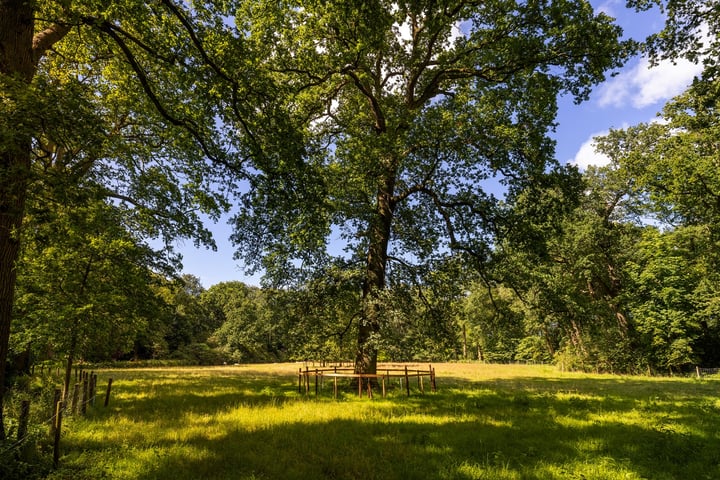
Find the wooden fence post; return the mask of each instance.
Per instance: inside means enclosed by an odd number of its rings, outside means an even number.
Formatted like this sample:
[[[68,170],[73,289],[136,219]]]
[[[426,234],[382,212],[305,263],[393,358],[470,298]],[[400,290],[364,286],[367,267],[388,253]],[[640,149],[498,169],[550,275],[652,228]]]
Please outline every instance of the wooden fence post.
[[[56,416],[57,406],[60,401],[61,397],[61,389],[54,389],[54,397],[52,407],[52,418],[50,426],[50,436],[54,438],[55,432],[56,420]]]
[[[89,384],[89,401],[92,406],[95,406],[96,390],[97,375],[93,372],[90,373]]]
[[[55,424],[54,440],[53,459],[53,464],[56,469],[59,462],[59,450],[61,434],[62,422],[62,414],[64,403],[61,401],[59,401],[56,408],[54,425]]]
[[[78,412],[78,401],[80,393],[80,384],[75,382],[72,397],[70,412],[75,416]]]
[[[408,368],[406,364],[405,369],[405,379],[407,396],[409,397],[410,395],[410,386],[409,381]]]
[[[24,400],[21,402],[21,406],[20,413],[18,422],[17,441],[22,442],[27,432],[27,429],[30,411],[30,400]]]
[[[109,378],[108,383],[105,399],[104,403],[104,407],[106,407],[109,405],[109,401],[110,397],[112,384],[113,380],[112,378]]]
[[[89,382],[86,374],[82,384],[82,395],[81,400],[80,411],[83,416],[87,413],[87,404],[89,396]]]

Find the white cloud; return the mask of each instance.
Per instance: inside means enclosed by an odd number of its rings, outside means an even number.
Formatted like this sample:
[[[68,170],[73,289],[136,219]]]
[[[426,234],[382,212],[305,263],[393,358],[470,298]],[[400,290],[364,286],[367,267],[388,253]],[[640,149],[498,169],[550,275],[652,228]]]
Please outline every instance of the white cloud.
[[[618,7],[623,8],[624,4],[617,0],[608,0],[595,7],[595,13],[604,13],[611,17],[617,17],[616,10],[617,12]]]
[[[607,135],[608,131],[593,133],[580,147],[574,158],[569,162],[582,170],[588,169],[586,168],[591,165],[600,167],[610,163],[610,158],[596,151],[596,143],[594,139],[595,137]]]
[[[595,150],[597,143],[595,138],[607,136],[610,132],[606,130],[591,134],[579,148],[575,155],[568,163],[575,165],[582,170],[586,170],[588,166],[593,166],[600,167],[608,165],[611,161],[610,157]],[[668,122],[665,118],[659,117],[654,117],[646,123],[668,124]],[[625,129],[629,127],[626,123],[620,128]]]
[[[651,67],[648,59],[642,59],[636,66],[620,74],[604,84],[600,90],[599,106],[621,107],[631,105],[635,108],[639,109],[665,101],[683,92],[690,84],[695,76],[701,72],[703,66],[684,60],[680,60],[675,64],[669,61],[664,61],[655,67]]]

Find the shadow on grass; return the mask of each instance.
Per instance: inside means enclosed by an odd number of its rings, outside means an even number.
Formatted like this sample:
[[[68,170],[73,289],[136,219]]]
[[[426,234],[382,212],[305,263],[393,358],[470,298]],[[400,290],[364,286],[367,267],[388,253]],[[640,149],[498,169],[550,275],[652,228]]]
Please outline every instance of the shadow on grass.
[[[405,397],[398,388],[385,399],[359,400],[350,391],[337,400],[299,396],[292,377],[242,376],[148,379],[117,386],[124,391],[112,410],[98,410],[86,422],[98,422],[120,416],[133,418],[141,425],[131,445],[109,445],[104,440],[68,442],[68,464],[80,457],[100,459],[86,478],[189,479],[459,479],[608,479],[612,478],[685,479],[720,478],[720,404],[709,395],[717,384],[679,385],[675,382],[649,382],[621,379],[556,379],[522,378],[470,382],[459,379],[444,379],[445,385],[438,393]],[[278,421],[271,418],[251,424],[217,419],[239,408],[260,410],[272,417],[274,409],[297,408],[298,418]],[[173,437],[168,431],[190,428],[182,423],[188,412],[206,419],[207,429]],[[362,412],[355,418],[320,417],[308,414],[328,407],[340,412],[344,407]],[[164,433],[157,438],[149,438],[143,432],[143,422]]]

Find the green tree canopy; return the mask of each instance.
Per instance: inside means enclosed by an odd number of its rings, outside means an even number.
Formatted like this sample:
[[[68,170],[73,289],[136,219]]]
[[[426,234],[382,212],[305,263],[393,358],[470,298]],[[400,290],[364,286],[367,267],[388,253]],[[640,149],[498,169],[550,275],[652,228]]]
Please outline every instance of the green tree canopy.
[[[640,125],[622,130],[611,131],[609,135],[599,141],[599,148],[624,168],[635,179],[637,195],[648,195],[647,214],[653,215],[660,221],[668,225],[705,225],[719,235],[717,227],[720,223],[720,178],[717,174],[718,162],[718,140],[720,136],[720,114],[718,107],[720,80],[698,80],[686,92],[669,102],[662,111],[662,121]]]
[[[664,27],[661,31],[650,36],[646,42],[646,48],[652,60],[686,58],[695,62],[702,62],[705,66],[704,76],[710,78],[718,75],[718,54],[720,50],[720,6],[713,0],[630,0],[629,4],[641,10],[659,6],[667,18]]]
[[[199,219],[199,211],[214,216],[227,207],[226,190],[233,188],[247,150],[242,147],[244,136],[235,131],[229,137],[220,122],[227,106],[234,109],[236,119],[242,119],[241,101],[244,85],[223,74],[222,66],[212,61],[212,54],[227,47],[227,31],[225,4],[187,4],[165,0],[158,2],[112,1],[64,2],[1,0],[0,5],[0,390],[4,387],[5,361],[8,349],[21,229],[27,201],[45,186],[70,191],[69,186],[88,187],[125,212],[123,223],[143,240],[160,237],[169,245],[174,237],[192,238],[199,243],[213,245],[210,235]],[[0,409],[0,439],[5,435]],[[242,51],[237,51],[236,61],[242,61]]]
[[[720,118],[718,114],[719,80],[706,76],[696,80],[688,90],[668,103],[662,111],[662,121],[640,125],[612,132],[598,141],[599,148],[632,180],[631,194],[642,204],[645,218],[652,218],[661,229],[648,229],[637,246],[636,257],[626,266],[633,285],[624,295],[629,314],[643,336],[642,341],[653,365],[674,369],[696,363],[717,363],[718,325],[715,307],[718,303],[717,274],[720,257],[720,207],[720,186],[718,144],[720,137]]]
[[[122,210],[97,199],[89,200],[83,206],[76,203],[65,205],[46,197],[43,202],[31,202],[26,222],[26,236],[21,257],[17,264],[19,270],[17,307],[12,344],[16,350],[29,350],[39,356],[52,352],[56,355],[65,355],[67,359],[65,390],[67,395],[72,365],[75,359],[97,360],[121,355],[131,350],[138,331],[163,310],[163,303],[150,288],[157,277],[152,270],[158,256],[123,226]]]
[[[203,306],[211,313],[211,324],[214,326],[210,342],[217,344],[225,354],[226,358],[238,362],[277,360],[281,336],[276,333],[279,326],[272,321],[277,319],[267,305],[267,294],[257,287],[250,287],[238,281],[220,283],[209,288],[201,297]]]
[[[407,270],[396,266],[437,261],[451,251],[462,251],[482,262],[489,254],[497,232],[512,219],[503,216],[502,193],[511,201],[542,181],[564,186],[564,175],[546,176],[548,170],[561,170],[553,160],[553,143],[547,135],[553,129],[558,94],[570,93],[579,101],[585,98],[593,85],[603,80],[607,70],[619,67],[632,49],[632,44],[619,42],[621,31],[605,14],[596,14],[587,1],[540,2],[490,1],[398,2],[378,1],[321,2],[309,0],[284,3],[257,1],[240,2],[239,19],[248,53],[274,80],[276,101],[267,110],[267,122],[276,134],[258,137],[266,153],[256,161],[250,189],[235,220],[239,254],[252,265],[265,267],[270,276],[283,280],[328,264],[327,241],[344,242],[343,256],[357,270],[364,301],[359,326],[356,369],[373,371],[377,352],[367,341],[379,332],[379,298],[389,275]]]

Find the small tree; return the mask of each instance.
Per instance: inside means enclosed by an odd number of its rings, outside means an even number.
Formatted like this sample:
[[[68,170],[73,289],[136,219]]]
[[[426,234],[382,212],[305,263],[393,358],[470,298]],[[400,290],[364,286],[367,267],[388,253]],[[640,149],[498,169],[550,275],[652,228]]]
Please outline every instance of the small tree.
[[[65,391],[68,395],[72,366],[77,358],[104,359],[131,351],[138,330],[161,310],[163,305],[150,288],[154,278],[151,268],[158,260],[153,252],[139,244],[138,239],[122,227],[121,217],[117,208],[102,201],[90,200],[84,205],[67,206],[57,203],[33,204],[27,219],[29,237],[24,244],[23,254],[18,265],[21,272],[18,281],[17,317],[12,344],[40,352],[49,350],[66,356]]]
[[[256,287],[250,287],[238,281],[220,283],[212,286],[201,296],[201,302],[209,313],[213,329],[210,340],[235,361],[261,361],[276,360],[278,355],[277,346],[281,337],[277,331],[277,325],[272,323],[272,317],[266,303],[266,293]]]

